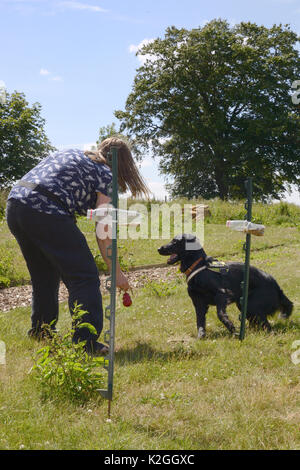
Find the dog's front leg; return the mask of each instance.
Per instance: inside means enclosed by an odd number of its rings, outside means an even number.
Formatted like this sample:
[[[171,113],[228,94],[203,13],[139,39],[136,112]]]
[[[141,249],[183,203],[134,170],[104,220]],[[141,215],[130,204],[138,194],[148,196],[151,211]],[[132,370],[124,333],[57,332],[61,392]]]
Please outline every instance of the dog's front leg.
[[[219,319],[232,334],[236,333],[235,332],[235,328],[233,324],[230,319],[229,319],[226,311],[227,303],[227,297],[225,292],[222,291],[217,294],[215,299],[217,308],[217,314]]]
[[[205,338],[206,334],[206,314],[208,309],[208,305],[198,296],[190,293],[190,296],[194,305],[196,313],[197,329],[198,334],[197,335],[198,339],[202,339]]]

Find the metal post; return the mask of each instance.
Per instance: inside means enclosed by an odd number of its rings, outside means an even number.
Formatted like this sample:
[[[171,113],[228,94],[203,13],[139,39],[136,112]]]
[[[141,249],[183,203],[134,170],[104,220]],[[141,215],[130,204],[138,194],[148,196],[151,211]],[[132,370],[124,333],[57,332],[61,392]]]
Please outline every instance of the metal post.
[[[108,416],[110,419],[110,412],[113,393],[114,356],[115,330],[116,295],[116,273],[117,251],[117,246],[118,204],[118,150],[116,147],[112,147],[108,157],[111,158],[112,180],[110,191],[112,199],[112,205],[114,209],[112,217],[112,243],[107,249],[107,255],[111,262],[111,272],[106,281],[106,287],[110,292],[110,304],[105,309],[105,317],[109,322],[109,328],[104,335],[104,339],[109,345],[108,361],[106,358],[104,365],[108,372],[108,380],[107,389],[99,390],[102,396],[109,400],[108,407]]]
[[[247,232],[246,238],[246,242],[243,247],[245,252],[244,277],[242,284],[241,282],[242,291],[241,304],[242,308],[240,332],[239,339],[243,340],[245,336],[245,328],[247,311],[248,301],[249,279],[250,258],[251,240],[251,234]],[[247,214],[245,215],[245,219],[250,222],[252,218],[252,190],[253,192],[252,178],[247,178],[249,179],[245,182],[247,195],[247,201],[245,205],[245,209],[247,210]]]

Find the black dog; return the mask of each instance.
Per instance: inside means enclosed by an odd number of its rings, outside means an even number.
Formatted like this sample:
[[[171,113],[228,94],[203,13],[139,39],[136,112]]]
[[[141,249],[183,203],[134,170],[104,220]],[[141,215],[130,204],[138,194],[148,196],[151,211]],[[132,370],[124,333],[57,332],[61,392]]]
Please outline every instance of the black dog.
[[[242,296],[241,282],[243,281],[244,267],[243,263],[228,263],[225,268],[220,272],[209,268],[213,260],[207,256],[199,241],[195,236],[183,234],[175,237],[170,243],[159,248],[158,252],[162,255],[171,255],[167,263],[171,265],[181,260],[180,270],[187,275],[188,292],[196,309],[198,338],[205,338],[205,318],[209,305],[216,305],[218,318],[231,333],[235,333],[235,327],[228,317],[226,311],[227,305],[235,302],[240,311],[241,309],[240,300]],[[251,326],[258,325],[269,331],[271,327],[266,317],[272,315],[279,309],[283,318],[287,318],[291,315],[293,308],[292,302],[286,297],[274,278],[261,270],[250,266],[247,317]]]

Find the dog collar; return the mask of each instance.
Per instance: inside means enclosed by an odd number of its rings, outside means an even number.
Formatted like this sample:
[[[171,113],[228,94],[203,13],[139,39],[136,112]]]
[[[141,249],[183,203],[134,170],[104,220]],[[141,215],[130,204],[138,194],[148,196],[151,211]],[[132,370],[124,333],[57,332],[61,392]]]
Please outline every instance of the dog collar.
[[[203,266],[194,271],[187,277],[186,281],[188,284],[190,280],[197,274],[201,271],[207,269],[207,266]]]
[[[199,263],[199,262],[203,260],[203,258],[201,257],[195,261],[184,273],[187,277],[191,274],[193,270]]]

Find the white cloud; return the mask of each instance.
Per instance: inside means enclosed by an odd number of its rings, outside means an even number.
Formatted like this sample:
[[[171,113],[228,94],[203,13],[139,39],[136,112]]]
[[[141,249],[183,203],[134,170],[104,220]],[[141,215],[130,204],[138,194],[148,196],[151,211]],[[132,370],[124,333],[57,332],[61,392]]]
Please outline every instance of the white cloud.
[[[41,68],[40,71],[40,75],[45,76],[49,75],[50,73],[47,69]]]
[[[145,168],[152,167],[154,164],[154,160],[150,157],[148,157],[141,161],[143,162],[139,163],[139,167],[141,168]]]
[[[150,190],[154,197],[161,200],[165,198],[168,194],[165,187],[164,183],[156,181],[147,181],[147,184]]]
[[[48,0],[2,0],[3,3],[12,3],[10,4],[15,3],[44,3]]]
[[[75,1],[64,1],[59,3],[60,6],[67,9],[80,10],[88,10],[88,11],[104,13],[108,11],[98,6],[87,4],[81,2]]]
[[[53,77],[52,73],[47,69],[43,68],[41,68],[39,73],[40,73],[41,76],[47,76],[50,81],[61,82],[63,81],[63,79],[62,77],[58,75],[54,75]]]
[[[92,5],[92,4],[74,0],[59,1],[59,0],[54,1],[44,0],[0,0],[0,4],[2,2],[10,5],[17,11],[24,13],[32,13],[36,12],[38,7],[43,5],[46,9],[43,14],[52,15],[59,11],[72,10],[84,11],[84,10],[92,12],[101,13],[109,12],[107,10],[97,5]]]
[[[149,54],[143,55],[139,54],[138,52],[145,46],[153,42],[155,40],[153,39],[149,39],[145,38],[137,45],[132,44],[132,45],[129,46],[129,52],[132,53],[137,54],[137,57],[139,61],[142,65],[145,64],[146,61],[149,60],[155,61],[157,56]]]
[[[60,76],[55,76],[51,78],[52,81],[61,82],[63,81],[63,78]]]

